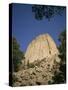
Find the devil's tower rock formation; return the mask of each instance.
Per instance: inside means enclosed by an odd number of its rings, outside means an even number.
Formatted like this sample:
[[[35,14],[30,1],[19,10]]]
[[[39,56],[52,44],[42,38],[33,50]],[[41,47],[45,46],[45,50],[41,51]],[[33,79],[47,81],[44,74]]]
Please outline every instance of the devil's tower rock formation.
[[[42,34],[44,35],[40,35],[33,40],[29,45],[26,51],[25,56],[25,60],[22,61],[25,61],[25,65],[23,66],[26,66],[19,71],[18,72],[13,74],[14,79],[15,83],[14,81],[13,86],[20,86],[35,85],[41,85],[50,84],[47,82],[51,81],[52,83],[52,77],[54,76],[54,72],[57,71],[58,73],[59,69],[59,65],[60,59],[58,56],[59,52],[56,45],[54,41],[49,34]]]
[[[35,61],[36,60],[42,60],[44,58],[50,57],[54,55],[58,55],[59,53],[59,52],[54,41],[49,34],[44,34],[37,36],[29,45],[27,49],[25,55],[26,61],[27,63],[29,59],[29,63],[31,63]]]

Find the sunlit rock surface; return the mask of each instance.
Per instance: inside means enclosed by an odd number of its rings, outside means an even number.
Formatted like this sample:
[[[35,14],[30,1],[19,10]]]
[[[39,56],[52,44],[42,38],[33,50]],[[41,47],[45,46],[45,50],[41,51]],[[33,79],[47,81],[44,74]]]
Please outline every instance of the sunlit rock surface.
[[[53,55],[58,55],[59,54],[58,50],[54,41],[49,34],[43,34],[38,36],[29,44],[25,54],[26,61],[27,63],[29,59],[29,63],[31,63],[35,61],[36,60],[40,60],[44,58],[51,57]]]

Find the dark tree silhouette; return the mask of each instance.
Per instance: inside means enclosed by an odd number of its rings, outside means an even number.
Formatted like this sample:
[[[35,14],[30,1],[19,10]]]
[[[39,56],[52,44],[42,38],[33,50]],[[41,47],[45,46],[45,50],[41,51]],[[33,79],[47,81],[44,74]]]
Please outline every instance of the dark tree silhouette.
[[[54,6],[40,5],[33,5],[32,7],[32,11],[34,14],[34,15],[37,20],[43,20],[41,19],[45,18],[49,20],[56,15],[62,15],[63,11],[64,11],[65,7],[59,6]]]
[[[59,47],[60,55],[61,60],[60,67],[61,68],[59,68],[62,73],[62,77],[61,81],[63,78],[63,83],[67,82],[66,81],[66,30],[65,30],[60,34],[59,39],[59,40],[61,43]]]
[[[21,65],[21,61],[24,57],[24,53],[19,49],[19,45],[16,39],[14,38],[12,38],[12,61],[13,67],[12,65],[13,71],[18,71],[19,65]]]
[[[59,36],[59,40],[61,43],[59,46],[60,55],[58,56],[61,58],[59,70],[61,72],[56,72],[54,73],[54,77],[52,78],[53,80],[53,82],[50,81],[47,83],[52,84],[57,84],[66,83],[66,30],[64,30]]]

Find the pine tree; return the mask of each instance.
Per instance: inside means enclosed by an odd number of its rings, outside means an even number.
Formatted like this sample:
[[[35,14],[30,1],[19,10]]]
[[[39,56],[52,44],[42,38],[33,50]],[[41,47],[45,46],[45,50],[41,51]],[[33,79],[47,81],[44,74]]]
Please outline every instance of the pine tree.
[[[13,67],[12,65],[13,71],[18,71],[20,64],[21,66],[21,61],[24,57],[24,53],[20,50],[20,47],[16,39],[13,37],[12,40],[12,61]]]

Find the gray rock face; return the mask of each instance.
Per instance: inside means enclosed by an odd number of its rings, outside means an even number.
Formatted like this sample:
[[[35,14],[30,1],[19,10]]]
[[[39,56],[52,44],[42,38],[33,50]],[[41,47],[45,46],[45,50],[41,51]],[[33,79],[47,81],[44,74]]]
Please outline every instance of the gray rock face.
[[[59,68],[60,58],[58,56],[59,52],[54,41],[51,37],[51,36],[47,34],[42,34],[44,35],[41,35],[35,38],[29,45],[26,51],[25,55],[25,59],[23,63],[25,62],[25,64],[23,64],[27,67],[26,68],[19,71],[15,73],[13,73],[13,79],[14,81],[13,86],[21,86],[36,85],[43,85],[48,84],[48,81],[51,80],[52,80],[52,76],[54,76],[54,72],[58,70],[59,70]]]

